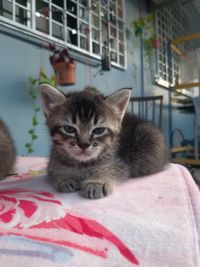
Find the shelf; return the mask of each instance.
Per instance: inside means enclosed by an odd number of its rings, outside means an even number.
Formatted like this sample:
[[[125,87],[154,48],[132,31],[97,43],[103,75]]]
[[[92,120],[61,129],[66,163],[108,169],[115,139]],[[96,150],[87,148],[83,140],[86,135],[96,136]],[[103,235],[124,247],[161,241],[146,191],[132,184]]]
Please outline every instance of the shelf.
[[[188,83],[175,85],[173,88],[174,90],[181,89],[185,89],[188,88],[186,89],[196,87],[200,87],[200,82],[195,82],[193,83]]]
[[[172,153],[178,153],[190,151],[193,151],[195,149],[191,146],[180,146],[178,147],[172,147],[171,150]]]
[[[169,101],[171,101],[169,107],[169,127],[168,125],[169,133],[169,138],[172,133],[172,129],[177,127],[172,125],[173,119],[172,121],[173,112],[172,108],[177,108],[180,112],[189,113],[195,113],[194,105],[193,104],[193,100],[194,94],[192,88],[196,87],[200,87],[200,81],[198,78],[193,80],[188,78],[188,80],[183,81],[179,81],[179,78],[183,76],[179,75],[176,80],[179,83],[170,86],[170,96]],[[175,163],[185,164],[192,165],[200,167],[200,159],[196,159],[200,154],[199,145],[197,141],[197,130],[194,133],[194,145],[172,147],[173,140],[169,139],[169,144],[171,149],[172,157],[171,161]],[[191,66],[187,63],[186,59],[187,54],[191,52],[191,49],[188,49],[184,44],[193,40],[200,40],[200,33],[193,34],[182,36],[172,39],[170,44],[169,51],[169,70],[172,70],[174,66],[173,58],[176,56],[180,59],[185,60],[184,65],[186,69],[190,70]],[[172,71],[168,71],[169,76],[169,80],[173,81],[173,75]],[[186,152],[185,155],[179,157],[175,157],[175,155],[178,156],[178,153],[183,153]],[[183,99],[182,95],[188,98],[187,99]],[[176,99],[180,96],[182,97],[180,100]],[[196,47],[196,44],[193,48],[194,52]],[[188,103],[183,103],[186,102],[190,100],[189,106]],[[198,126],[196,125],[196,119],[194,129]],[[177,103],[172,105],[172,101]],[[183,69],[183,74],[181,73],[185,77]]]
[[[173,102],[183,105],[193,105],[193,104],[192,100],[189,99],[184,96],[183,97],[185,98],[180,98],[180,94],[179,96],[173,97],[172,98],[172,102]]]
[[[200,162],[199,158],[198,160],[193,159],[179,158],[171,158],[171,162],[174,163],[183,164],[187,164],[195,166],[200,166]]]
[[[179,55],[182,56],[186,54],[182,51],[182,50],[177,47],[177,45],[185,42],[194,40],[195,39],[200,39],[200,33],[194,33],[196,34],[192,34],[184,36],[183,36],[176,38],[171,41],[171,47],[174,51],[175,52]]]
[[[200,39],[200,33],[194,33],[196,34],[192,34],[183,36],[176,38],[175,38],[170,42],[174,45],[177,45],[187,41],[190,41],[196,39]]]

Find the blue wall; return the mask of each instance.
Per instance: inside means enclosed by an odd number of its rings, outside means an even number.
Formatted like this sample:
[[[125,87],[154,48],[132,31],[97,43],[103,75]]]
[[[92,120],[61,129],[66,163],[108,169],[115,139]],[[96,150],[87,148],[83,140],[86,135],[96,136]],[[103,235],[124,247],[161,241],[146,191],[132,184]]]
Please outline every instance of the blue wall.
[[[30,37],[23,40],[24,36],[19,35],[18,37],[14,36],[15,32],[7,29],[0,25],[0,115],[7,123],[11,131],[16,144],[18,155],[26,155],[26,151],[24,144],[30,140],[28,131],[31,127],[31,120],[33,112],[31,103],[31,99],[28,92],[28,77],[37,78],[41,64],[41,49],[40,45],[36,44],[36,40],[31,40]],[[73,86],[59,88],[66,91],[81,89],[88,84],[92,85],[100,89],[103,93],[108,94],[117,89],[124,87],[132,87],[134,96],[141,96],[141,91],[140,68],[141,64],[140,57],[140,42],[133,35],[130,29],[130,22],[139,17],[139,9],[137,5],[138,1],[126,1],[126,17],[127,39],[127,70],[125,71],[113,67],[110,72],[105,72],[102,76],[98,75],[94,77],[98,70],[98,67],[91,67],[82,63],[77,62],[77,83]],[[47,156],[50,148],[50,144],[48,134],[45,126],[43,112],[39,112],[39,125],[36,130],[40,137],[34,142],[34,151],[33,155],[42,156]],[[165,99],[164,101],[167,106],[168,100],[168,92],[165,90],[152,85],[151,74],[146,66],[144,79],[145,95],[164,94]],[[52,70],[48,59],[49,55],[49,51],[44,51],[45,57],[43,66],[48,75],[52,74]],[[167,126],[168,120],[167,109],[163,117],[163,131],[167,133]],[[184,118],[183,127],[187,124],[191,130],[192,124],[191,119]]]
[[[0,66],[0,115],[7,123],[11,131],[17,147],[17,153],[23,156],[26,152],[24,145],[29,139],[28,131],[31,127],[32,109],[31,99],[28,92],[29,85],[28,84],[28,76],[38,77],[40,61],[40,48],[20,40],[11,37],[4,34],[0,34],[0,49],[1,53],[0,57],[1,59]],[[40,119],[41,123],[39,124],[38,131],[40,136],[39,140],[35,142],[35,154],[42,155],[46,154],[48,150],[47,143],[47,136],[43,120],[43,116],[40,115]]]

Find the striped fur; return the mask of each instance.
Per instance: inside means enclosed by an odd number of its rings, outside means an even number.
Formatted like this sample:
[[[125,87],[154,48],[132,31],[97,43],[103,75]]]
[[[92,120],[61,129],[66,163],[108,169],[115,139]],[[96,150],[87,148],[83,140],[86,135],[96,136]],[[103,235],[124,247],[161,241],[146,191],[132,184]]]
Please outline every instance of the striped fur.
[[[15,162],[16,154],[14,143],[9,131],[5,123],[0,118],[0,180],[11,174],[11,172]]]
[[[106,98],[98,92],[92,92],[88,87],[86,91],[70,93],[65,96],[49,85],[43,84],[40,88],[46,115],[46,122],[53,142],[48,167],[48,175],[49,179],[56,189],[62,192],[73,192],[79,190],[84,197],[93,198],[100,198],[109,195],[113,189],[113,185],[129,177],[138,177],[154,173],[162,170],[167,163],[167,151],[164,138],[158,129],[151,124],[128,114],[124,115],[130,96],[130,92],[126,89],[117,92]]]

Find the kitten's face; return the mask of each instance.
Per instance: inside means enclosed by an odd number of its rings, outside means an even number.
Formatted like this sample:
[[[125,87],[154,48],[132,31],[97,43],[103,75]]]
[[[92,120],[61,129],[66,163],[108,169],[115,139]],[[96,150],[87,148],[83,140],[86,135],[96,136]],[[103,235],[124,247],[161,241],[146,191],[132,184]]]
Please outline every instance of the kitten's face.
[[[56,128],[52,131],[52,139],[55,145],[59,147],[63,152],[67,154],[67,156],[78,161],[89,161],[94,159],[98,157],[102,152],[106,150],[112,145],[112,141],[114,137],[114,133],[113,132],[108,125],[106,117],[101,116],[96,122],[94,118],[95,115],[85,121],[81,120],[78,114],[73,122],[72,118],[70,113],[64,115],[64,120],[60,120],[60,123],[56,122]]]
[[[51,108],[49,108],[49,91],[48,94],[48,99],[43,100],[48,107],[46,110],[47,122],[52,138],[53,143],[62,154],[71,159],[81,162],[85,162],[97,159],[102,153],[104,153],[113,146],[115,142],[115,138],[118,134],[120,130],[121,122],[122,117],[117,109],[113,107],[109,101],[99,94],[83,91],[84,92],[72,93],[65,96],[60,94],[59,99],[55,100],[55,95],[51,101]],[[59,104],[53,105],[58,100]]]

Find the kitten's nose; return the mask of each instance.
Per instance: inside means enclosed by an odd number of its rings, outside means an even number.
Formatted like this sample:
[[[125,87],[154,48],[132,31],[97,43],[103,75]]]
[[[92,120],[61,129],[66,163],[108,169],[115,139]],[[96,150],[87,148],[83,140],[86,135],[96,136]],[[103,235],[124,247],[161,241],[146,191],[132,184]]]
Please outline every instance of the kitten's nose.
[[[81,142],[82,143],[78,143],[78,146],[82,149],[86,149],[91,145],[89,143]]]

